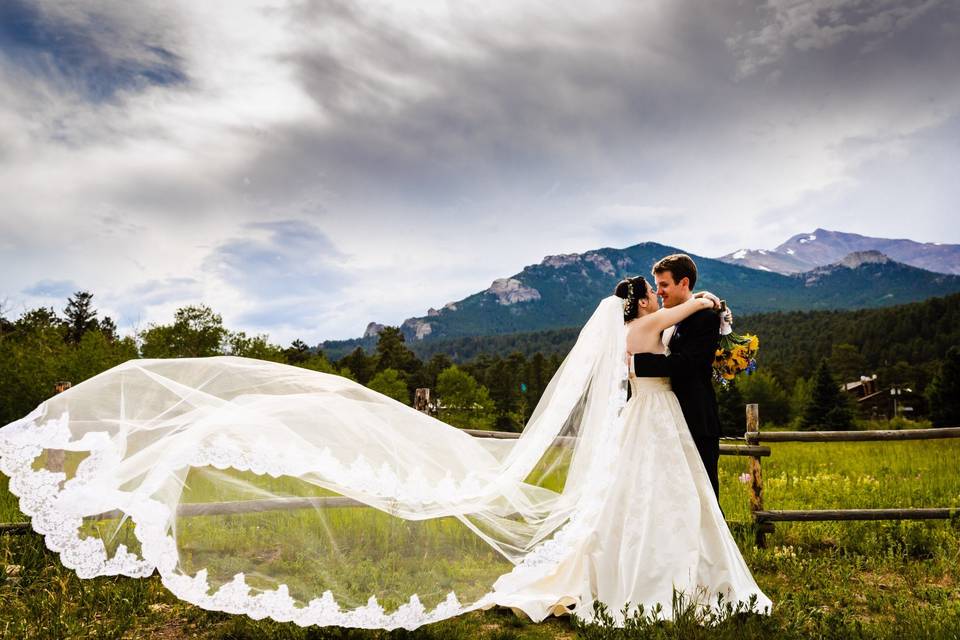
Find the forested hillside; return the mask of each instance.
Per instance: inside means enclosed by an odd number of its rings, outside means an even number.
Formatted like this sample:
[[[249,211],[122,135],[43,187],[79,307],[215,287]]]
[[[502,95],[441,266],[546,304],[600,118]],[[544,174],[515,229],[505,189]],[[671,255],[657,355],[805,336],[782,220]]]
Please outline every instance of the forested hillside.
[[[151,325],[134,336],[119,337],[111,319],[97,316],[90,293],[79,292],[70,298],[62,316],[47,307],[26,311],[16,320],[0,317],[0,425],[23,416],[50,394],[58,381],[78,383],[127,359],[142,357],[184,357],[234,355],[273,360],[347,377],[409,404],[417,387],[432,388],[448,412],[444,419],[461,426],[517,430],[522,427],[579,331],[577,327],[529,333],[408,342],[398,327],[385,327],[376,338],[372,353],[358,347],[336,360],[298,340],[286,348],[270,343],[267,335],[251,336],[226,328],[220,316],[206,306],[180,308],[169,325]],[[735,394],[721,396],[734,413],[743,402],[755,401],[763,404],[765,419],[780,424],[796,420],[809,400],[813,373],[824,360],[836,380],[845,381],[877,373],[879,385],[901,384],[913,388],[915,415],[925,415],[924,394],[950,347],[960,344],[960,294],[889,308],[851,311],[816,311],[760,314],[736,318],[735,330],[760,336],[759,372],[739,380]]]
[[[960,344],[960,293],[890,308],[838,311],[780,312],[739,316],[735,320],[735,329],[741,333],[755,333],[761,337],[760,363],[785,375],[809,375],[819,360],[830,356],[835,344],[852,344],[864,357],[865,365],[872,369],[888,367],[902,361],[912,366],[922,366],[939,359],[949,346]],[[515,351],[528,355],[539,352],[565,355],[576,339],[580,328],[573,327],[548,331],[492,336],[440,339],[411,343],[410,348],[423,359],[442,352],[456,362],[468,361],[480,354],[505,355]]]

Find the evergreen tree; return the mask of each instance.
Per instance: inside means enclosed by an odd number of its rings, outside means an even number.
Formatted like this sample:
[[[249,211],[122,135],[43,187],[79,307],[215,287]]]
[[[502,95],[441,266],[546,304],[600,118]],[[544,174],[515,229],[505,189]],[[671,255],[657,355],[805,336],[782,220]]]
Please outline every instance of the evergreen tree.
[[[527,378],[528,392],[531,397],[539,398],[549,381],[548,371],[549,367],[548,362],[543,353],[538,352],[533,355],[528,364],[528,374]]]
[[[904,385],[912,385],[917,378],[915,367],[903,360],[897,360],[894,364],[884,367],[880,372],[883,384],[899,386]]]
[[[6,300],[0,300],[0,339],[1,341],[4,335],[13,331],[14,327],[13,323],[6,316],[9,309],[9,306]]]
[[[283,351],[285,359],[288,364],[296,365],[301,363],[310,358],[309,348],[307,344],[299,339],[297,339],[292,342],[290,346]]]
[[[786,425],[790,419],[790,401],[788,395],[779,382],[772,374],[764,370],[759,370],[751,375],[745,376],[740,376],[738,384],[745,404],[758,404],[760,418],[763,423],[771,423],[779,425]]]
[[[115,323],[110,316],[105,316],[101,322],[100,320],[99,327],[100,331],[109,342],[116,342],[119,338],[117,327]]]
[[[523,355],[518,352],[513,352],[507,359],[495,358],[491,360],[483,378],[488,389],[495,406],[496,421],[495,425],[496,430],[513,432],[521,430],[525,421],[525,416],[527,403],[521,385],[523,381],[526,361]]]
[[[530,360],[527,367],[526,386],[527,384],[527,413],[525,417],[527,421],[539,402],[550,380],[556,371],[557,366],[552,363],[543,353],[537,352]]]
[[[789,405],[793,426],[797,429],[802,417],[805,409],[810,400],[812,384],[812,379],[808,379],[801,376],[797,376],[789,397]]]
[[[419,374],[416,379],[416,386],[433,389],[437,389],[438,376],[444,371],[453,365],[451,358],[445,354],[441,353],[434,355],[421,369]]]
[[[814,376],[809,402],[806,406],[799,427],[804,430],[847,430],[851,428],[853,418],[848,399],[831,374],[826,360],[822,360]]]
[[[409,374],[415,374],[420,366],[420,362],[412,351],[406,346],[404,336],[398,327],[386,327],[379,333],[376,351],[376,370],[394,369]]]
[[[861,375],[868,375],[866,358],[862,355],[857,347],[847,343],[833,344],[829,362],[830,369],[841,382],[851,382],[859,380]]]
[[[409,391],[403,373],[393,369],[384,369],[376,374],[367,385],[371,389],[405,404],[410,405]]]
[[[15,331],[41,331],[65,327],[65,323],[58,317],[53,309],[49,307],[40,307],[24,312],[14,325]]]
[[[347,369],[350,373],[349,377],[364,385],[368,383],[375,373],[375,369],[376,361],[375,357],[368,356],[362,347],[356,347],[352,352],[338,361],[337,366],[342,369]]]
[[[960,347],[952,346],[947,352],[943,361],[928,388],[927,395],[930,407],[930,416],[934,426],[941,427],[960,426]]]
[[[0,316],[0,340],[6,335],[14,331],[14,323],[7,319],[6,317]]]
[[[721,436],[730,437],[742,437],[746,431],[745,402],[735,379],[726,385],[718,385],[717,396]]]
[[[88,331],[99,329],[99,325],[96,315],[96,311],[92,306],[93,294],[86,291],[77,291],[68,301],[67,306],[64,310],[67,328],[67,334],[66,339],[73,344],[79,344],[84,334]]]

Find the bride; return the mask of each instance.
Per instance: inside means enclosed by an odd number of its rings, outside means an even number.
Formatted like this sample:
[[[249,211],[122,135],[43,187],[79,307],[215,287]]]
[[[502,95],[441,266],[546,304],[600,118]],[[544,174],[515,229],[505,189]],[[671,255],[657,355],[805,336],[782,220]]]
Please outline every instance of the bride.
[[[130,360],[47,400],[27,416],[0,429],[0,467],[46,545],[83,579],[103,575],[158,576],[175,596],[204,608],[308,625],[411,629],[473,610],[505,605],[536,620],[571,612],[590,621],[595,601],[605,604],[619,625],[622,605],[662,605],[668,617],[675,589],[702,607],[715,607],[718,595],[735,606],[752,600],[757,611],[769,611],[770,601],[757,586],[731,536],[667,378],[630,378],[626,351],[662,351],[660,332],[690,314],[713,305],[709,297],[696,298],[670,309],[657,310],[656,296],[640,277],[601,302],[549,384],[519,439],[477,438],[342,377],[270,362],[234,357]]]

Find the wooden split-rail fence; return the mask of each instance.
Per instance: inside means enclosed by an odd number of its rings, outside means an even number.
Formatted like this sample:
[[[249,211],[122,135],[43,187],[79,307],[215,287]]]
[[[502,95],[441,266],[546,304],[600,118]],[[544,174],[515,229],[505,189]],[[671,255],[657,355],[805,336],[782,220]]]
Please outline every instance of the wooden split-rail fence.
[[[758,404],[747,404],[746,409],[746,432],[743,440],[726,439],[720,443],[720,455],[747,457],[749,474],[749,506],[757,546],[765,546],[765,536],[773,531],[774,523],[780,521],[892,520],[917,519],[946,519],[960,517],[960,507],[936,508],[842,509],[820,510],[770,510],[764,508],[764,492],[761,459],[771,455],[771,449],[760,442],[820,442],[891,441],[960,438],[960,427],[927,429],[855,431],[760,431]],[[223,515],[329,507],[366,506],[350,497],[331,497],[296,497],[241,501],[180,504],[177,510],[177,516]],[[509,439],[520,438],[520,433],[469,429],[463,430],[477,437]],[[0,523],[0,534],[18,534],[31,532],[30,523]],[[64,451],[50,451],[46,467],[52,470],[62,469]],[[429,390],[417,394],[417,409],[433,414],[433,406],[429,401]],[[112,511],[90,516],[91,521],[123,517],[120,512]],[[59,393],[71,387],[69,382],[57,383],[55,391]]]
[[[756,531],[756,542],[758,546],[765,546],[765,535],[773,531],[773,523],[779,521],[829,521],[946,519],[960,517],[960,506],[943,508],[895,508],[861,509],[795,510],[769,510],[764,508],[764,499],[761,456],[748,453],[750,478],[750,511]],[[921,429],[847,431],[760,431],[758,405],[750,404],[745,406],[747,427],[744,439],[748,445],[757,446],[762,442],[847,442],[919,440],[960,438],[960,427]]]

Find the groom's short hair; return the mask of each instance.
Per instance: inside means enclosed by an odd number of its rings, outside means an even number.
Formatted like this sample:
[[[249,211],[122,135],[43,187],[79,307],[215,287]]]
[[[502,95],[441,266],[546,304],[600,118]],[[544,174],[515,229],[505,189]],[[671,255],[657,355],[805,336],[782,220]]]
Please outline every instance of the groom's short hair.
[[[652,274],[657,275],[669,271],[672,275],[675,283],[679,283],[682,278],[687,277],[689,280],[689,288],[693,291],[697,278],[697,268],[695,263],[689,255],[680,253],[682,254],[672,254],[661,259],[653,265]]]

